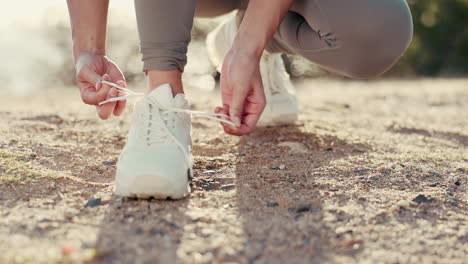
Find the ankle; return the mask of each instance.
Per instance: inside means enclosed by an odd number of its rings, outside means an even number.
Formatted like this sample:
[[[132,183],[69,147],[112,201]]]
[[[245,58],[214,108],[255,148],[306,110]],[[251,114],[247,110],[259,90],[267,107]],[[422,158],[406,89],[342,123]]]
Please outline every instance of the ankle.
[[[174,70],[165,71],[155,70],[147,70],[147,86],[148,90],[147,93],[149,93],[163,84],[167,83],[171,85],[173,94],[174,96],[180,93],[184,93],[183,89],[182,80],[182,72],[178,69]]]

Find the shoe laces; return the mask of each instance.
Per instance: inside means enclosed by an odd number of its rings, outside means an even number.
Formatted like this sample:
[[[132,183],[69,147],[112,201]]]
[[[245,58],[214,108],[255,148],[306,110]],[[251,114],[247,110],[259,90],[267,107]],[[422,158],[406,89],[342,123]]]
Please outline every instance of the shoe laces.
[[[147,133],[145,136],[148,145],[159,143],[158,139],[165,138],[165,134],[170,137],[184,153],[188,164],[191,169],[192,163],[192,159],[190,153],[169,129],[168,126],[175,129],[175,121],[176,115],[170,115],[170,113],[180,113],[187,114],[193,117],[202,117],[235,126],[233,122],[226,120],[228,116],[223,114],[211,113],[174,107],[167,107],[163,106],[157,101],[149,99],[149,110]],[[114,102],[124,100],[131,98],[144,98],[146,93],[138,93],[114,83],[106,81],[102,81],[102,83],[114,87],[124,94],[123,96],[113,97],[98,104],[102,105],[110,102]],[[162,130],[157,127],[158,120],[154,119],[153,112],[155,109],[159,110],[160,118],[164,125],[160,126]]]

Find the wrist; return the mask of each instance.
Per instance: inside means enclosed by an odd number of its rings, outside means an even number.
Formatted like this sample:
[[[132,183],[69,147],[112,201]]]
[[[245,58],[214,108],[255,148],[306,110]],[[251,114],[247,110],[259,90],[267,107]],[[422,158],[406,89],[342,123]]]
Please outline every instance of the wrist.
[[[73,49],[73,56],[76,64],[76,60],[81,56],[84,55],[96,55],[105,56],[106,52],[105,51],[105,45],[103,45],[87,42],[89,43],[83,42],[74,42]]]
[[[255,41],[245,41],[246,37],[239,35],[238,35],[234,41],[232,48],[232,49],[235,53],[244,55],[253,58],[257,58],[259,61],[264,51],[264,46],[261,42]]]

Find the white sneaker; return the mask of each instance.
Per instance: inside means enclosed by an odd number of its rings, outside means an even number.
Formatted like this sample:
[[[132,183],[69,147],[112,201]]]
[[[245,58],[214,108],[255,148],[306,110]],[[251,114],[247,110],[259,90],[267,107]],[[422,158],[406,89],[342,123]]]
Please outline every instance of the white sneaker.
[[[162,85],[148,94],[136,93],[128,89],[107,81],[103,82],[116,88],[125,95],[112,98],[100,103],[101,105],[110,102],[122,100],[133,97],[144,97],[136,103],[131,128],[128,135],[126,144],[117,162],[116,183],[115,194],[128,197],[164,199],[168,198],[179,199],[188,195],[190,191],[189,181],[193,174],[191,147],[191,116],[198,116],[234,125],[232,122],[226,120],[227,116],[220,114],[207,113],[189,110],[189,104],[184,94],[178,94],[173,98],[171,86],[167,84]]]
[[[178,94],[173,98],[170,85],[166,84],[154,90],[136,103],[131,128],[128,135],[126,144],[118,160],[116,176],[116,194],[127,197],[167,199],[165,198],[179,199],[185,197],[190,192],[189,179],[192,174],[191,131],[191,119],[189,114],[182,112],[176,112],[165,110],[173,108],[180,109],[188,109],[189,106],[184,94]]]
[[[265,51],[260,62],[260,68],[267,104],[264,111],[257,124],[258,127],[292,124],[298,119],[299,107],[293,86],[289,75],[286,70],[281,54],[278,53],[272,54]],[[223,61],[225,56],[231,47],[236,35],[237,31],[236,15],[234,13],[211,32],[208,34],[206,42],[209,55],[212,62],[220,73]]]

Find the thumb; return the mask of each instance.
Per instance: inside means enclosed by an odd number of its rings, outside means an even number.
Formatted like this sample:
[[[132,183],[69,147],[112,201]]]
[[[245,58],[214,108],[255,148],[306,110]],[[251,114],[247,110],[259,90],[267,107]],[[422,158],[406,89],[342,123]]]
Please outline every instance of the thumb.
[[[244,105],[245,99],[247,95],[248,90],[243,87],[235,86],[233,88],[233,94],[232,99],[229,110],[230,115],[232,122],[238,127],[242,126],[241,125],[242,115],[244,111]]]
[[[96,90],[99,90],[101,87],[102,86],[101,81],[101,76],[98,74],[93,70],[90,67],[86,66],[87,67],[83,67],[79,74],[80,79],[87,82],[93,86],[94,86]]]

